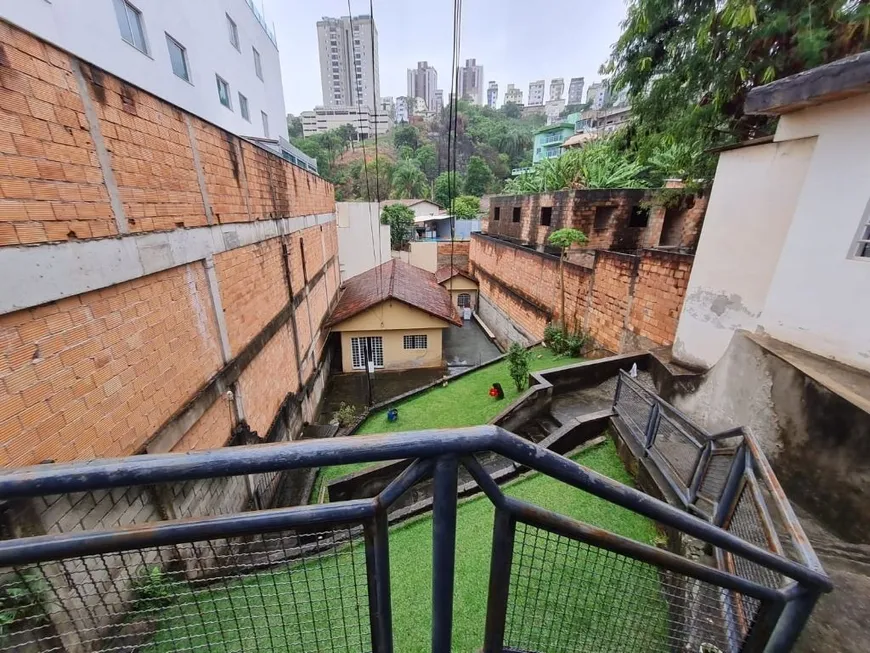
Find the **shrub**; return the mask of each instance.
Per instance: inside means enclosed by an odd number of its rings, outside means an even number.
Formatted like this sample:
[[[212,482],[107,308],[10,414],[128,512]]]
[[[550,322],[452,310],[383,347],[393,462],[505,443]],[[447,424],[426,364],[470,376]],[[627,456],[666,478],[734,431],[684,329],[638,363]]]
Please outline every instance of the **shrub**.
[[[511,377],[515,384],[518,391],[522,391],[525,387],[528,381],[529,375],[531,353],[524,347],[518,343],[514,342],[510,347],[507,356],[509,371]]]
[[[561,326],[556,323],[548,323],[545,328],[544,331],[543,339],[545,346],[555,353],[560,354],[564,347],[564,339]]]
[[[545,327],[544,334],[544,344],[555,354],[560,356],[579,357],[588,339],[588,334],[582,331],[582,330],[574,334],[565,334],[560,324],[554,322],[549,324]]]
[[[350,425],[357,417],[357,411],[355,406],[341,401],[338,410],[333,413],[332,422],[342,427]]]
[[[158,610],[170,602],[174,596],[173,585],[167,574],[161,567],[155,565],[140,569],[139,574],[134,583],[134,608],[136,612]]]
[[[0,638],[4,638],[9,635],[13,625],[22,620],[37,614],[41,608],[41,604],[46,587],[46,583],[41,573],[36,569],[29,569],[17,574],[14,580],[5,583],[0,591]]]

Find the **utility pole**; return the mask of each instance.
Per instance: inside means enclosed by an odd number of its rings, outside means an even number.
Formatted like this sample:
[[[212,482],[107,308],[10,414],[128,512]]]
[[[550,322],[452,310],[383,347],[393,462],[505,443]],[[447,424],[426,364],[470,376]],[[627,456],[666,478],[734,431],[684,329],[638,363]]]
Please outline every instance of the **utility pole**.
[[[366,378],[367,384],[367,401],[366,405],[370,407],[374,404],[373,399],[373,385],[372,376],[374,364],[373,361],[373,352],[370,345],[370,341],[367,336],[364,341]]]

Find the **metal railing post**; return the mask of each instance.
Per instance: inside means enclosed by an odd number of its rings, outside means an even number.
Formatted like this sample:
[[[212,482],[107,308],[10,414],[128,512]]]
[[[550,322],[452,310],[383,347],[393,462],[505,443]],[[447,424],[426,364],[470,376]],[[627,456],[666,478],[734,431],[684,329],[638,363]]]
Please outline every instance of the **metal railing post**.
[[[719,499],[713,518],[713,524],[721,527],[727,517],[731,512],[733,506],[737,499],[737,493],[739,489],[741,481],[744,475],[746,457],[743,443],[741,444],[734,456],[725,485]]]
[[[701,452],[691,483],[688,489],[688,503],[693,504],[697,498],[698,492],[706,474],[706,470],[710,459],[712,455],[712,442],[706,442]]]
[[[660,410],[657,403],[653,403],[646,426],[644,448],[645,454],[647,455],[654,442],[657,431],[660,418]]]
[[[375,516],[365,522],[364,527],[370,627],[373,653],[392,653],[393,649],[389,549],[388,516],[385,507],[376,512]]]
[[[438,458],[435,467],[433,501],[433,556],[432,605],[432,653],[451,653],[456,534],[458,463],[456,456],[451,455]]]
[[[510,581],[510,574],[515,534],[516,520],[507,510],[497,509],[495,515],[486,620],[484,643],[484,653],[501,653],[503,649]]]
[[[791,600],[786,604],[764,649],[764,653],[786,653],[792,650],[803,630],[819,597],[818,591],[807,590],[807,592]]]

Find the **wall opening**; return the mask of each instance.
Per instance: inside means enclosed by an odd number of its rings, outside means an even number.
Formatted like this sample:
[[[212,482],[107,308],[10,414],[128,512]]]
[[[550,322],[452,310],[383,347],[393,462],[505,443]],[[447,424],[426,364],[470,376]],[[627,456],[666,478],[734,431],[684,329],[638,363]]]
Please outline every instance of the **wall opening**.
[[[552,207],[541,207],[540,224],[542,226],[550,226],[552,218]]]
[[[500,207],[495,207],[494,209],[493,220],[495,221],[499,221],[500,219]]]
[[[521,214],[521,207],[516,206],[518,207],[513,207],[512,216],[512,222],[516,223],[520,222]]]
[[[650,214],[650,209],[639,205],[636,205],[632,207],[628,226],[634,228],[644,228],[648,225]]]
[[[666,210],[663,221],[663,226],[659,243],[660,246],[679,246],[681,241],[681,234],[685,217],[685,212],[679,208],[673,207]]]

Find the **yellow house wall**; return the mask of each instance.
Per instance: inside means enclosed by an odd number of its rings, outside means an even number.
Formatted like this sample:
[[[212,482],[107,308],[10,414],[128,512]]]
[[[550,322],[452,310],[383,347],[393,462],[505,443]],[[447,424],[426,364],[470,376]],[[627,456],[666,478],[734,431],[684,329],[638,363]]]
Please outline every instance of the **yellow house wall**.
[[[332,331],[341,332],[342,366],[344,373],[356,372],[353,367],[351,341],[351,337],[381,336],[383,340],[384,356],[384,370],[397,370],[424,367],[440,367],[442,363],[442,332],[448,323],[398,301],[386,301],[332,327]],[[404,335],[426,335],[428,348],[424,350],[420,349],[405,350],[403,339]]]
[[[448,289],[477,290],[478,288],[478,283],[459,275],[457,275],[441,283],[442,286]]]

